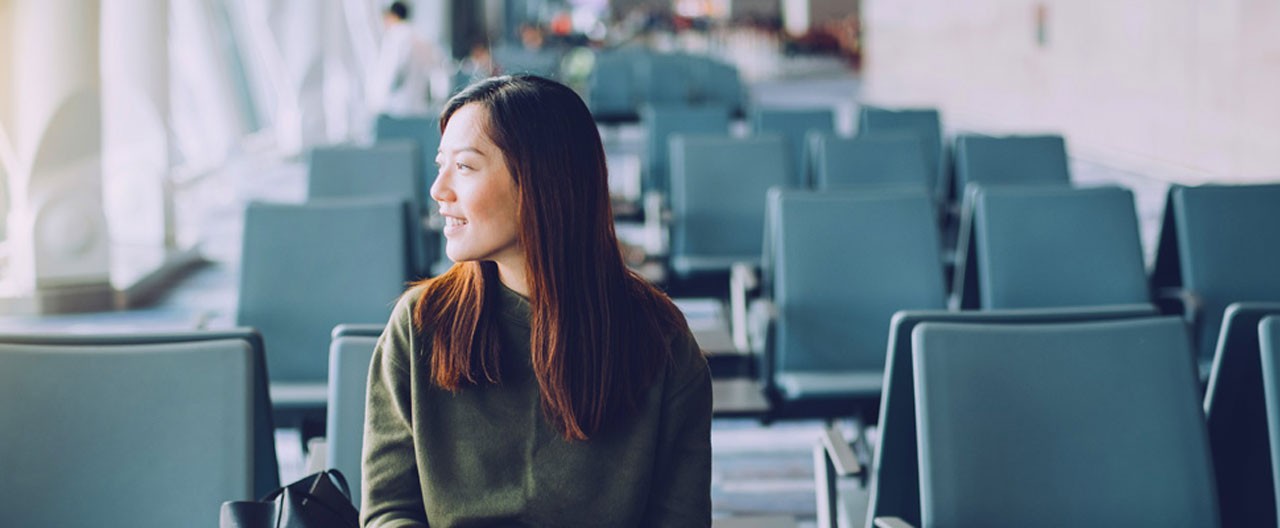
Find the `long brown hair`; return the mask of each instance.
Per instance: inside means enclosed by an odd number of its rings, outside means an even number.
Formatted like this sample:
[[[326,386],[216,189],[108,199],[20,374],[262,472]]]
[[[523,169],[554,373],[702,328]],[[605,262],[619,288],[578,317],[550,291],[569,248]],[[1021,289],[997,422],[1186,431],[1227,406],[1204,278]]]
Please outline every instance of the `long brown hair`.
[[[442,132],[455,112],[466,104],[479,104],[488,110],[487,135],[501,151],[519,191],[519,244],[525,255],[531,310],[531,360],[540,390],[542,410],[548,421],[570,440],[586,440],[611,421],[634,414],[645,391],[671,359],[668,347],[673,331],[683,331],[683,317],[666,296],[625,267],[616,238],[609,199],[604,151],[594,120],[582,100],[566,86],[540,77],[519,75],[493,78],[472,85],[450,99],[439,118]],[[453,392],[468,384],[501,382],[499,341],[494,303],[499,285],[494,262],[462,262],[436,278],[427,280],[413,317],[417,331],[430,337],[429,360],[434,383]]]

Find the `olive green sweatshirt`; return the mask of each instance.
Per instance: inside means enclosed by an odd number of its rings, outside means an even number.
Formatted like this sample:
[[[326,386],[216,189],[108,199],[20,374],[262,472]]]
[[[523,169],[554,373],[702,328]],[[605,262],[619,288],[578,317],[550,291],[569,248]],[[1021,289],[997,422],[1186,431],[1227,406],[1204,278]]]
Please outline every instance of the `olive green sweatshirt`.
[[[502,383],[467,386],[454,394],[433,385],[428,363],[416,351],[430,348],[413,330],[412,309],[422,291],[410,290],[399,302],[375,350],[370,371],[364,437],[361,519],[365,527],[560,526],[626,527],[710,526],[711,424],[711,383],[707,363],[687,328],[680,329],[670,344],[673,360],[654,382],[633,419],[613,423],[586,441],[569,442],[544,419],[530,355],[530,308],[526,299],[502,287],[500,314]]]

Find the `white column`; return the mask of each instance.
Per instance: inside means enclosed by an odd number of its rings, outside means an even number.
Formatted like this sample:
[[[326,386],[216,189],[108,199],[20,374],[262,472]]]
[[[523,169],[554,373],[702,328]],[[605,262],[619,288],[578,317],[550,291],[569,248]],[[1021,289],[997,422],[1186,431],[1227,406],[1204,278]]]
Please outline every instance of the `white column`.
[[[451,27],[452,13],[450,7],[451,2],[440,0],[419,0],[413,3],[410,22],[421,35],[439,51],[441,62],[433,68],[430,85],[430,96],[432,105],[438,105],[448,98],[453,69],[452,58],[452,36]]]
[[[325,111],[324,60],[321,32],[327,15],[327,8],[308,2],[295,2],[284,0],[272,0],[272,32],[288,73],[298,111],[298,146],[304,149],[314,145],[328,143]]]
[[[6,288],[0,307],[9,311],[95,310],[110,307],[111,293],[108,281],[108,240],[102,205],[101,176],[101,108],[99,54],[99,2],[95,0],[12,0],[12,65],[15,115],[14,140],[22,169],[10,176],[12,204],[9,226],[9,264]]]
[[[11,141],[10,132],[13,128],[12,97],[12,54],[4,51],[13,49],[12,10],[12,2],[8,0],[0,0],[0,240],[7,238],[7,219],[10,207],[9,179],[17,160]],[[0,270],[0,282],[5,273]]]
[[[168,172],[170,168],[169,25],[169,0],[103,0],[101,52],[103,119],[103,174],[105,207],[114,254],[113,278],[117,283],[135,273],[142,273],[162,262],[167,251],[173,248]]]

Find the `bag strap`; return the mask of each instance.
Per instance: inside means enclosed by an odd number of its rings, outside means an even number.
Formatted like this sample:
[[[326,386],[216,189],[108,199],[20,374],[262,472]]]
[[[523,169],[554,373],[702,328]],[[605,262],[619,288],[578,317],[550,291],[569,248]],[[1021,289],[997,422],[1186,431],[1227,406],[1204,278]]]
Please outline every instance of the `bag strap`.
[[[323,471],[322,473],[334,478],[343,494],[350,500],[351,496],[349,485],[347,479],[338,469],[334,468]]]

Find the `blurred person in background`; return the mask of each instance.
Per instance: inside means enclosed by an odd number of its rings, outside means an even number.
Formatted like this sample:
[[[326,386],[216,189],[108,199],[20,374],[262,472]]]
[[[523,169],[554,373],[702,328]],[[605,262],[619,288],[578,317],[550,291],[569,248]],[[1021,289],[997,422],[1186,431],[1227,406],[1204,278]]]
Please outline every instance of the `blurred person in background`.
[[[409,7],[405,2],[397,0],[391,3],[384,12],[384,32],[378,56],[370,77],[367,91],[370,108],[375,114],[410,115],[426,113],[428,108],[432,70],[441,59],[441,55],[436,48],[417,34],[408,22],[411,15]]]

